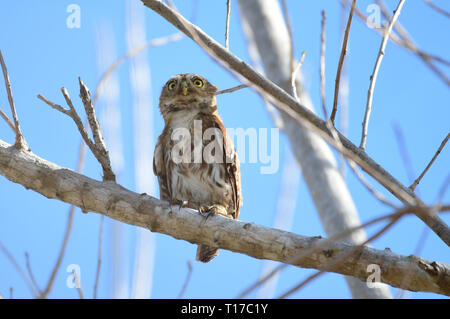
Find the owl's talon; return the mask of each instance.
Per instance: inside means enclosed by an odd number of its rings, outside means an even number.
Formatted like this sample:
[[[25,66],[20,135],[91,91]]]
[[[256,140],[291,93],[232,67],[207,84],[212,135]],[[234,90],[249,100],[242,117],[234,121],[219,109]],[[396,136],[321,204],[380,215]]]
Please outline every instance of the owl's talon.
[[[226,211],[225,207],[224,207],[220,205],[213,205],[209,206],[202,206],[199,208],[199,212],[207,217],[205,217],[205,223],[210,216],[218,214],[224,216],[224,217],[233,218],[233,216]]]

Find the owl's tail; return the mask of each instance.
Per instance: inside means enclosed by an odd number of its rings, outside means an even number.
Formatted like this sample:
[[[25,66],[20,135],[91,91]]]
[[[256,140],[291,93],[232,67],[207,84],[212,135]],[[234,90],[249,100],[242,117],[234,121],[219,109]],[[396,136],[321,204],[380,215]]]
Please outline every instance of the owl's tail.
[[[219,251],[219,249],[217,248],[205,245],[198,245],[197,250],[196,256],[196,260],[199,261],[206,263],[210,261],[216,256],[218,255]]]

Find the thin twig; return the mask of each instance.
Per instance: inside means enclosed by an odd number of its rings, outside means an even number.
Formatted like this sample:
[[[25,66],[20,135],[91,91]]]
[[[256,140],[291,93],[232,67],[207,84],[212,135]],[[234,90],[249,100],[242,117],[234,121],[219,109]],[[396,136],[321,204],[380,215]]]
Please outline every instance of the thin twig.
[[[38,297],[43,299],[47,297],[53,287],[54,281],[59,270],[66,250],[69,238],[71,233],[73,222],[73,217],[75,206],[71,205],[69,209],[69,213],[68,218],[66,229],[64,237],[57,260],[53,268],[52,272],[45,288]]]
[[[231,0],[227,0],[227,8],[226,23],[225,40],[225,48],[228,49],[229,49],[229,26],[230,22],[231,4]]]
[[[341,75],[342,68],[344,63],[344,59],[347,52],[347,45],[350,28],[355,7],[356,1],[357,0],[353,0],[349,16],[344,35],[338,67],[335,82],[335,87],[333,107],[332,112],[330,118],[333,124],[334,125],[337,108],[339,92]]]
[[[411,158],[409,155],[406,145],[406,141],[401,127],[398,123],[394,123],[394,126],[393,126],[396,139],[400,153],[401,156],[403,161],[407,176],[408,176],[409,183],[412,183],[414,180],[415,173],[412,165]]]
[[[399,208],[394,204],[388,200],[379,192],[373,187],[370,184],[364,177],[358,169],[353,161],[349,160],[348,159],[348,163],[350,167],[354,173],[357,177],[372,195],[379,200],[379,201],[388,206],[395,209]]]
[[[450,79],[438,68],[433,64],[433,61],[439,62],[448,66],[450,65],[450,61],[444,59],[435,55],[426,52],[418,48],[410,38],[404,39],[398,36],[394,33],[390,33],[390,38],[395,44],[411,52],[419,57],[435,74],[449,86],[450,86]],[[364,22],[366,22],[368,18],[362,12],[355,8],[355,13],[358,18]],[[380,28],[373,28],[376,32],[381,33],[382,32]],[[341,0],[341,4],[344,8],[346,6],[345,1]]]
[[[450,12],[449,12],[438,6],[429,0],[425,0],[426,4],[427,4],[432,8],[438,12],[444,15],[445,17],[450,18]]]
[[[80,91],[80,98],[82,99],[91,129],[93,135],[94,141],[91,140],[86,129],[86,128],[74,107],[67,90],[63,87],[61,91],[70,110],[64,108],[57,104],[48,100],[39,93],[37,97],[53,108],[71,117],[75,123],[84,141],[88,146],[102,167],[103,171],[103,179],[106,180],[115,181],[115,175],[112,170],[109,155],[104,142],[101,131],[90,96],[90,92],[79,77]]]
[[[249,87],[249,85],[247,84],[243,84],[227,89],[221,90],[216,92],[215,95],[218,95],[227,93],[231,93],[241,89]]]
[[[286,2],[285,0],[282,0],[281,3],[287,29],[290,43],[289,62],[290,73],[291,77],[291,83],[295,83],[294,72],[295,74],[295,67],[294,48],[294,44],[292,27],[290,18],[289,13]]]
[[[4,112],[0,109],[0,115],[5,121],[13,131],[16,135],[16,130],[13,123]]]
[[[0,51],[0,62],[3,74],[6,89],[9,102],[14,123],[15,131],[16,134],[15,147],[22,149],[27,149],[28,147],[24,137],[23,136],[21,131],[19,122],[12,93],[12,91],[8,73],[3,57],[1,50]]]
[[[322,10],[321,15],[322,15],[321,26],[321,30],[320,63],[320,92],[321,98],[322,108],[324,115],[324,120],[328,120],[327,110],[326,108],[325,85],[325,50],[326,46],[325,35],[325,31],[326,15],[325,10]]]
[[[182,297],[184,294],[190,281],[192,273],[192,265],[190,261],[188,260],[187,264],[188,268],[188,272],[184,283],[182,288],[178,296],[178,299],[182,298]]]
[[[162,46],[168,43],[177,41],[181,40],[184,36],[184,34],[180,32],[174,34],[155,39],[136,47],[129,51],[119,58],[112,64],[108,68],[102,75],[96,87],[94,96],[92,100],[94,105],[95,105],[104,87],[109,76],[116,70],[119,65],[129,58],[150,47]]]
[[[39,286],[36,281],[33,273],[31,267],[29,255],[27,252],[25,252],[26,266],[28,273],[32,283],[34,286],[36,290],[40,295],[41,293]]]
[[[12,264],[19,274],[22,277],[29,288],[32,294],[32,295],[37,296],[38,294],[33,285],[31,281],[27,276],[18,263],[14,257],[0,241],[0,250],[4,253],[7,258]]]
[[[364,150],[366,145],[368,126],[369,119],[371,113],[374,89],[381,62],[385,54],[385,49],[394,25],[398,18],[400,14],[402,8],[406,0],[400,0],[398,5],[393,15],[385,32],[382,40],[373,72],[370,78],[370,84],[369,88],[365,114],[362,126],[363,126],[360,148]]]
[[[429,163],[424,170],[420,175],[413,183],[410,187],[410,189],[414,191],[416,187],[420,182],[423,177],[431,166],[446,144],[450,137],[450,133],[448,133],[444,140],[442,142],[437,151]]]
[[[296,81],[297,75],[300,69],[304,62],[304,60],[306,56],[306,51],[303,51],[300,59],[297,65],[294,69],[293,73],[291,77],[291,84],[293,92],[293,94],[297,101],[299,100],[297,89]]]
[[[76,271],[73,271],[72,274],[74,278],[75,284],[76,287],[79,294],[80,299],[84,299],[84,294],[81,285],[80,279]]]
[[[101,260],[102,252],[102,247],[103,231],[104,219],[104,215],[101,216],[98,244],[97,262],[96,275],[95,279],[94,290],[93,298],[96,299],[97,297],[98,284],[99,282],[100,273],[102,258]]]
[[[83,82],[79,76],[80,93],[80,97],[83,103],[88,120],[91,130],[95,144],[96,153],[94,153],[102,166],[104,175],[102,179],[110,181],[115,181],[116,179],[115,175],[112,170],[111,165],[109,154],[105,144],[100,125],[95,112],[94,107],[89,90]]]

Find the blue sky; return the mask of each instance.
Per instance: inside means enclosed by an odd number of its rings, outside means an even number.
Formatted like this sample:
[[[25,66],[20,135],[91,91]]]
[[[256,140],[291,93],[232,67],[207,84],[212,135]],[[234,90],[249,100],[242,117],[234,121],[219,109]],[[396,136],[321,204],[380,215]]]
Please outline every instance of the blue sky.
[[[80,137],[71,119],[52,109],[36,98],[38,92],[57,103],[64,104],[59,88],[66,87],[77,106],[81,106],[78,97],[78,75],[93,92],[101,75],[97,62],[97,35],[101,27],[107,25],[113,37],[116,58],[127,52],[125,33],[126,1],[41,1],[20,0],[0,3],[0,48],[7,64],[22,131],[34,153],[61,166],[75,169]],[[395,137],[394,124],[402,128],[416,177],[422,171],[450,129],[450,94],[447,86],[439,79],[415,56],[389,42],[376,85],[367,146],[367,153],[405,185],[410,183]],[[0,240],[25,269],[25,252],[29,253],[33,272],[41,289],[46,284],[63,238],[67,217],[68,205],[42,196],[0,177]],[[259,277],[263,262],[247,256],[222,250],[213,262],[206,264],[195,263],[195,246],[162,234],[155,234],[155,263],[151,298],[176,298],[187,275],[187,262],[191,261],[193,266],[192,277],[184,296],[188,298],[233,298]],[[324,8],[327,13],[326,89],[328,104],[332,101],[335,75],[340,49],[341,8],[338,1],[287,1],[291,16],[296,57],[307,50],[307,57],[302,67],[306,80],[305,85],[319,111],[319,80],[320,12]],[[147,50],[147,55],[151,73],[151,94],[154,141],[162,130],[163,122],[157,107],[160,88],[173,74],[189,72],[201,74],[221,89],[239,84],[189,39]],[[350,90],[349,103],[348,136],[355,144],[359,143],[369,80],[381,39],[377,34],[355,18],[351,30],[347,58]],[[83,290],[87,297],[92,297],[96,268],[100,215],[93,213],[83,214],[77,208],[69,244],[50,298],[78,298],[77,290],[66,287],[67,266],[74,264],[80,265]],[[241,165],[244,202],[239,219],[267,226],[272,226],[277,203],[285,154],[286,138],[280,133],[280,168],[276,174],[260,175],[261,162]],[[433,11],[422,1],[408,1],[399,19],[421,48],[449,59],[450,42],[444,39],[450,21]],[[218,97],[219,111],[227,128],[273,128],[274,124],[259,97],[249,89]],[[126,61],[116,71],[120,91],[118,96],[120,108],[124,165],[119,182],[125,187],[135,191],[133,158],[132,99],[129,79],[130,61]],[[380,250],[389,247],[395,253],[407,255],[413,254],[425,225],[413,215],[403,219],[372,245]],[[325,235],[304,182],[300,179],[291,231],[306,236]],[[226,2],[199,0],[196,22],[200,27],[219,42],[223,42]],[[298,298],[349,298],[350,294],[342,276],[327,273],[291,297]],[[450,150],[447,146],[417,188],[424,201],[433,204],[441,186],[449,174]],[[390,211],[368,193],[348,169],[347,182],[363,222]],[[9,296],[10,286],[16,299],[32,297],[23,281],[4,254],[0,254],[0,295]],[[106,219],[103,243],[103,259],[98,295],[102,298],[112,298],[112,221]],[[230,36],[230,50],[245,61],[249,61],[245,39],[242,33],[236,2],[232,1]],[[450,263],[449,249],[434,233],[428,232],[420,257]],[[142,6],[145,13],[147,40],[178,31],[160,17]],[[275,296],[279,295],[314,272],[306,269],[288,268],[280,277]],[[133,268],[136,233],[136,227],[122,225],[125,264],[130,274]],[[81,7],[81,28],[66,28],[67,7],[74,3]],[[101,168],[92,156],[88,153],[83,173],[95,179],[101,179]],[[12,143],[15,139],[6,124],[0,121],[0,139]],[[180,11],[190,17],[193,1],[174,1]],[[443,298],[435,293],[407,293],[407,298]],[[9,114],[6,92],[0,88],[0,107]],[[372,1],[357,1],[362,12]],[[392,197],[369,177],[374,186],[388,197]],[[435,0],[438,4],[450,10],[449,2]],[[398,2],[390,0],[386,3],[392,10]],[[446,192],[443,202],[450,203],[450,192]],[[378,228],[369,228],[368,233],[373,233]],[[448,76],[450,71],[440,66]],[[443,215],[448,224],[449,216]]]

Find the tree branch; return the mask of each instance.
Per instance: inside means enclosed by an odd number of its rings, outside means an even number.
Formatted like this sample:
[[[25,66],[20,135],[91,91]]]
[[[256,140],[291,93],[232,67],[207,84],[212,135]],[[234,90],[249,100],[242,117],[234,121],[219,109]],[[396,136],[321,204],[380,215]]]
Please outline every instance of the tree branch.
[[[401,183],[385,170],[362,150],[345,137],[341,133],[337,132],[340,141],[341,141],[343,148],[339,148],[325,122],[304,106],[300,104],[297,100],[271,81],[268,80],[246,63],[231,53],[196,26],[192,24],[178,13],[170,8],[160,1],[152,0],[142,0],[145,5],[159,14],[165,19],[195,41],[203,48],[228,65],[229,68],[241,75],[255,85],[253,87],[269,97],[274,105],[285,112],[301,124],[306,126],[314,131],[324,138],[346,156],[350,158],[356,163],[365,171],[387,189],[396,197],[405,204],[413,206],[421,202],[415,193]],[[423,221],[448,245],[450,245],[450,230],[446,223],[437,216],[425,214],[419,214],[418,217]]]
[[[384,32],[383,38],[381,43],[376,61],[373,71],[372,75],[370,77],[370,82],[366,107],[364,118],[362,125],[363,127],[361,139],[360,148],[364,150],[366,145],[368,126],[369,119],[371,113],[374,89],[381,62],[385,54],[385,49],[391,33],[392,29],[396,22],[400,14],[402,8],[406,0],[400,0],[400,1],[387,27]]]
[[[101,129],[96,116],[93,103],[88,89],[79,77],[80,91],[80,97],[82,100],[92,133],[94,141],[91,140],[86,129],[73,104],[67,91],[64,87],[60,89],[69,108],[68,110],[59,105],[47,99],[38,93],[37,97],[53,108],[70,117],[75,123],[81,136],[92,152],[102,167],[104,180],[108,180],[115,181],[115,175],[112,170],[110,158],[102,134]]]
[[[20,127],[13,97],[12,92],[10,81],[5,62],[4,61],[3,56],[0,49],[0,63],[2,70],[5,84],[8,98],[14,123],[14,131],[16,136],[15,145],[16,147],[26,149],[24,148],[29,148],[22,134]],[[2,116],[5,120],[10,125],[11,121],[8,121],[3,112]]]
[[[284,262],[306,250],[327,240],[303,236],[242,221],[233,220],[219,216],[211,216],[206,222],[202,215],[193,210],[170,205],[147,195],[139,195],[111,181],[100,182],[42,159],[30,152],[18,149],[0,140],[0,174],[13,182],[18,183],[47,197],[60,200],[80,207],[85,210],[99,213],[125,223],[146,228],[154,232],[161,233],[196,244],[205,244],[245,254],[258,259],[269,259]],[[414,256],[404,257],[391,252],[364,247],[357,256],[351,255],[338,266],[333,268],[332,272],[353,276],[365,281],[368,275],[366,267],[370,264],[379,264],[382,270],[381,278],[384,283],[412,291],[426,291],[450,295],[450,266],[442,263],[432,262]],[[334,259],[338,259],[356,247],[346,243],[336,242],[327,244],[325,248],[310,254],[300,260],[291,260],[292,264],[299,267],[320,269]],[[413,268],[416,279],[403,283],[403,276]]]
[[[330,119],[334,125],[337,108],[339,92],[341,75],[343,65],[345,56],[347,52],[347,45],[349,33],[356,2],[356,0],[353,0],[346,27],[345,29],[343,42],[342,45],[341,52],[339,60],[335,82],[335,87],[333,107]]]

